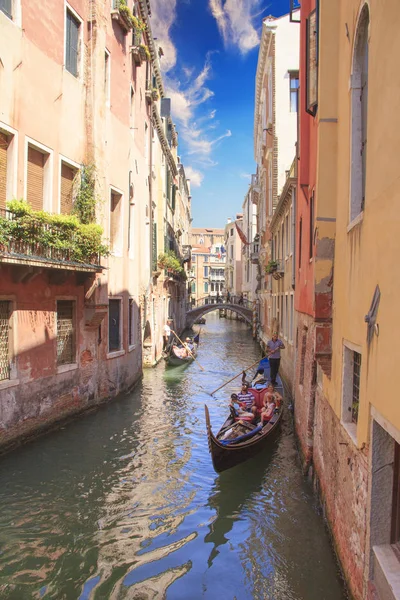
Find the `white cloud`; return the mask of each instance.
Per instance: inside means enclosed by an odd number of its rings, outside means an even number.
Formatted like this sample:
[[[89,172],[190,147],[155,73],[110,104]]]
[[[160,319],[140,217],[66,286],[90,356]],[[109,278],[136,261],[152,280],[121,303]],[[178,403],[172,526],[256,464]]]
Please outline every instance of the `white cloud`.
[[[166,95],[171,99],[172,116],[187,155],[191,157],[191,162],[201,168],[213,167],[217,164],[212,157],[213,148],[223,139],[231,136],[231,131],[227,131],[223,134],[215,137],[219,123],[216,119],[216,110],[211,108],[205,110],[205,103],[211,100],[214,95],[208,84],[212,76],[211,51],[207,54],[204,66],[197,74],[194,66],[177,64],[177,52],[170,35],[172,25],[177,23],[177,0],[152,0],[152,11],[151,24],[153,33],[158,45],[162,47],[164,54],[160,61]],[[184,169],[192,174],[191,179],[193,187],[199,187],[203,179],[203,173],[192,166]]]
[[[240,178],[246,179],[246,180],[250,181],[251,179],[251,174],[243,172],[241,173],[240,174]]]
[[[242,54],[246,53],[257,46],[259,43],[259,36],[254,26],[255,19],[259,16],[260,0],[209,0],[209,6],[212,14],[216,20],[221,35],[225,46],[233,45],[237,46]]]
[[[176,19],[176,8],[177,0],[152,0],[152,10],[151,25],[154,37],[157,39],[157,44],[162,47],[164,55],[161,59],[161,65],[163,70],[168,71],[175,66],[177,54],[176,49],[170,37],[170,30]]]
[[[203,173],[198,170],[195,169],[190,166],[186,166],[188,167],[185,167],[185,171],[186,177],[191,180],[190,181],[191,187],[200,187],[204,177]]]

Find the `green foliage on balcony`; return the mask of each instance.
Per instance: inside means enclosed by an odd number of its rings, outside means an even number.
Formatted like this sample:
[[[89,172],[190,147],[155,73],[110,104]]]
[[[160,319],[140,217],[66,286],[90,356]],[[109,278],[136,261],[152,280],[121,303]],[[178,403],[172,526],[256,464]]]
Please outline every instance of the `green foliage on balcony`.
[[[140,19],[133,15],[132,11],[127,4],[126,0],[119,0],[118,10],[125,20],[130,26],[132,28],[142,32],[146,29],[146,24]]]
[[[22,254],[29,247],[29,255],[48,256],[50,249],[50,255],[59,257],[65,260],[94,264],[99,261],[100,256],[108,256],[110,250],[102,241],[103,228],[95,223],[82,223],[76,215],[51,214],[44,211],[36,211],[26,202],[22,200],[12,200],[7,203],[7,213],[0,215],[0,250],[19,247]]]
[[[177,275],[183,276],[185,273],[184,269],[175,253],[171,250],[167,252],[159,254],[157,263],[159,268],[162,268],[172,272]]]
[[[97,198],[95,188],[96,167],[92,164],[82,165],[79,174],[79,184],[73,206],[73,214],[77,216],[80,222],[85,224],[94,223],[96,216],[96,212]]]
[[[278,262],[274,260],[270,260],[267,264],[265,268],[265,272],[268,274],[270,274],[276,272],[278,268],[279,264]]]

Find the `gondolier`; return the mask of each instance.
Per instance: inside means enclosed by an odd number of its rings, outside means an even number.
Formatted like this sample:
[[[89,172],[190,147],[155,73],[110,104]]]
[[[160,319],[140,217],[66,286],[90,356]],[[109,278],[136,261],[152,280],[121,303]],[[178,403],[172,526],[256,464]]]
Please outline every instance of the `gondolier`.
[[[270,365],[270,371],[271,383],[276,386],[276,378],[278,374],[279,370],[281,356],[280,351],[286,348],[283,343],[278,337],[278,333],[273,331],[272,339],[267,342],[267,347],[268,357]]]
[[[172,320],[167,318],[167,322],[164,326],[163,331],[163,349],[165,352],[168,348],[169,343],[171,335],[171,330]]]

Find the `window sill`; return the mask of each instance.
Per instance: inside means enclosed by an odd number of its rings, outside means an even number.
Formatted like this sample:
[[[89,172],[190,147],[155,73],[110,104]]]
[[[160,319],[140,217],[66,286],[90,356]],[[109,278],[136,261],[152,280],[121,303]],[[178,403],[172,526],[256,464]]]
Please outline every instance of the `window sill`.
[[[398,559],[390,545],[373,546],[373,551],[377,565],[378,565],[388,587],[391,591],[393,595],[393,598],[400,598],[400,587],[399,564]]]
[[[75,370],[78,368],[78,364],[76,363],[73,363],[69,364],[61,365],[57,366],[57,374],[59,374]]]
[[[350,222],[347,228],[347,233],[349,233],[353,228],[362,223],[364,214],[364,211],[362,211]]]
[[[351,439],[355,446],[358,446],[357,439],[357,425],[351,422],[345,422],[341,419],[341,423],[348,435]]]
[[[112,359],[117,358],[124,355],[126,350],[122,349],[121,350],[109,352],[106,356],[107,359]]]
[[[6,380],[0,381],[0,391],[6,389],[18,386],[20,383],[19,379],[8,379]]]
[[[133,345],[129,345],[128,348],[128,352],[131,352],[136,349],[137,345],[135,344]]]

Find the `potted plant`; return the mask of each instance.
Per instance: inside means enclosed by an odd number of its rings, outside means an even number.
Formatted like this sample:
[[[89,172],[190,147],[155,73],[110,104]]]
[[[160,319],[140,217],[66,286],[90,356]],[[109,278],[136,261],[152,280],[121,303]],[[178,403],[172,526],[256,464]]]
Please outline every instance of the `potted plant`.
[[[267,264],[265,268],[265,271],[267,274],[271,274],[277,271],[279,264],[276,260],[270,260]]]

